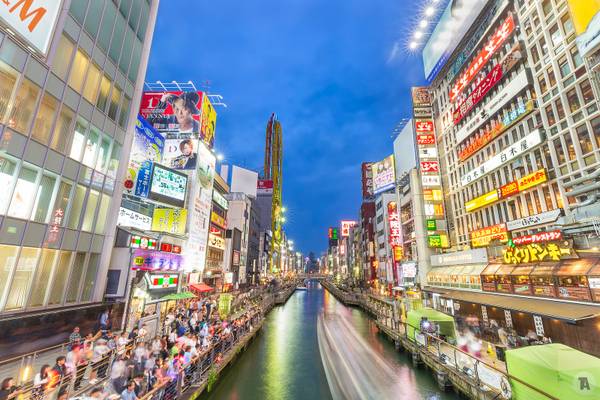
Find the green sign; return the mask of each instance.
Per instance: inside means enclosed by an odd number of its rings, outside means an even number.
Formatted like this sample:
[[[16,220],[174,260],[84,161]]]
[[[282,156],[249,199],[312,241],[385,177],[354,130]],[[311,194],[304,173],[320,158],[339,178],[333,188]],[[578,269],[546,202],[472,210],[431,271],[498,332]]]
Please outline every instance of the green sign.
[[[428,243],[429,247],[434,248],[441,248],[442,246],[442,241],[440,235],[435,234],[437,235],[432,235],[428,236]]]
[[[437,225],[436,220],[432,219],[428,219],[426,222],[426,227],[428,231],[436,231],[437,229]]]
[[[219,300],[219,305],[218,307],[219,311],[219,315],[223,318],[227,317],[231,311],[232,295],[229,293],[224,293],[220,295]]]

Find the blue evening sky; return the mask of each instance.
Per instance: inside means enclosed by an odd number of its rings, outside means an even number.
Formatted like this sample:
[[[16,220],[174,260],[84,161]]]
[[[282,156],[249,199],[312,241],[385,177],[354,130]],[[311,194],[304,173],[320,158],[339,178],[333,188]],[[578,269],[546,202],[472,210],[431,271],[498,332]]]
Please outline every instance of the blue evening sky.
[[[216,1],[180,0],[162,0],[160,7],[146,81],[193,81],[200,90],[204,82],[210,81],[210,92],[223,95],[228,108],[218,108],[215,148],[226,156],[226,161],[259,171],[263,165],[265,126],[271,112],[277,112],[283,127],[284,155],[283,180],[283,201],[289,210],[286,230],[300,251],[319,253],[327,247],[327,227],[338,225],[341,219],[357,219],[361,198],[360,163],[380,160],[392,152],[392,131],[397,122],[410,115],[410,87],[424,82],[420,56],[406,51],[407,39],[425,1],[361,0],[220,0]]]

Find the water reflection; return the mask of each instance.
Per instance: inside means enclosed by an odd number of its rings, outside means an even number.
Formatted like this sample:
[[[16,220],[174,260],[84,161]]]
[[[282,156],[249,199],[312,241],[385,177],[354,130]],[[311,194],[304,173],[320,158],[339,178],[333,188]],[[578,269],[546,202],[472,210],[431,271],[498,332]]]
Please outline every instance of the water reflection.
[[[285,306],[274,309],[269,315],[259,336],[230,368],[222,375],[212,393],[205,395],[206,399],[252,400],[257,399],[277,400],[296,399],[385,399],[389,398],[400,399],[442,400],[457,399],[454,395],[439,392],[429,371],[412,369],[407,357],[395,351],[392,344],[378,334],[375,324],[360,310],[345,307],[314,281],[305,292],[298,291],[290,298]]]

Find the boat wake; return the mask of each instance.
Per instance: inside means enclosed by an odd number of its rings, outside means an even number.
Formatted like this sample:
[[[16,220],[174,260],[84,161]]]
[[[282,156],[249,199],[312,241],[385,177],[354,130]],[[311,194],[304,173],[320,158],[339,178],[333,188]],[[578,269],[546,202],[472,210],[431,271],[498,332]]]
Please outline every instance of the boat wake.
[[[406,371],[399,371],[399,367],[390,360],[383,357],[380,351],[372,347],[365,338],[360,335],[353,324],[350,315],[344,315],[343,310],[331,314],[323,313],[318,317],[317,331],[319,350],[329,386],[333,399],[364,400],[409,399],[438,399],[437,395],[423,397],[415,388],[414,378],[407,376]]]

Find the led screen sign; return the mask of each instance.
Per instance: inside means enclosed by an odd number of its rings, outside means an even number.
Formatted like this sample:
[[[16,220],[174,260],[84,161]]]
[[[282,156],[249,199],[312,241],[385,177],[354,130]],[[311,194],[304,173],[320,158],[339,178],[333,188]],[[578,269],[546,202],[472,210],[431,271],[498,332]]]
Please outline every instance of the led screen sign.
[[[149,195],[150,199],[180,207],[184,206],[188,178],[185,174],[162,166],[158,164],[154,164],[151,181],[151,185]]]
[[[543,142],[542,132],[537,128],[536,130],[530,133],[524,138],[516,142],[501,152],[497,154],[477,167],[462,176],[461,177],[461,185],[464,187],[474,182],[493,171],[505,165],[514,159],[522,155],[536,147]]]
[[[395,183],[395,173],[394,156],[390,155],[383,160],[375,163],[371,167],[373,179],[373,190],[374,194],[378,194],[394,187]]]
[[[450,91],[450,99],[453,103],[458,96],[469,84],[477,75],[478,73],[494,55],[502,45],[510,36],[515,28],[514,20],[512,14],[509,14],[503,22],[497,29],[485,45],[455,82]]]
[[[470,232],[472,247],[483,247],[489,245],[492,240],[498,240],[503,243],[509,242],[508,231],[505,223],[494,225],[479,229]]]

